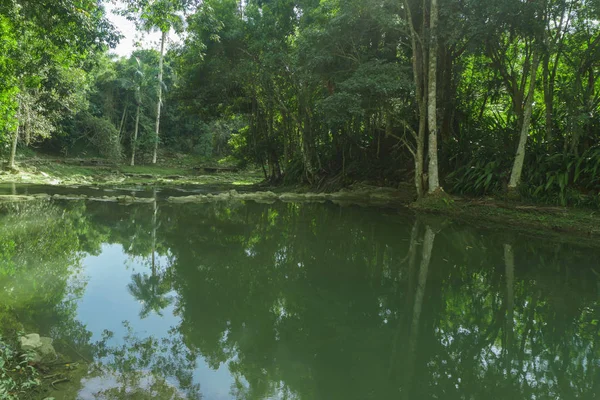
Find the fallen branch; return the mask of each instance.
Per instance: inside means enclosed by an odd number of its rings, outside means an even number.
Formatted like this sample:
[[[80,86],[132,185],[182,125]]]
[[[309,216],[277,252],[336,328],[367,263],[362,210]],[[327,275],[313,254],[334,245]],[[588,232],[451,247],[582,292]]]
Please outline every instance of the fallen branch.
[[[61,378],[63,379],[58,379],[52,382],[51,385],[56,391],[57,389],[57,387],[56,389],[55,384],[66,382],[70,381],[70,379],[66,378]]]

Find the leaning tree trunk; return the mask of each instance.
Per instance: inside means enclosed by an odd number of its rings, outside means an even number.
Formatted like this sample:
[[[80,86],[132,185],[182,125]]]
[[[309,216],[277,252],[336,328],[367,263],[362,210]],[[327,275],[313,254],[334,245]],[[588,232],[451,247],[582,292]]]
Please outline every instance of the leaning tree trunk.
[[[137,107],[136,116],[135,128],[134,131],[134,135],[132,143],[132,150],[131,161],[130,165],[133,166],[135,165],[135,159],[137,142],[139,125],[140,110],[140,106],[138,103]]]
[[[163,73],[164,51],[165,44],[167,37],[168,32],[164,31],[163,30],[161,40],[161,46],[159,66],[159,70],[158,81],[159,79],[158,93],[157,114],[156,121],[155,140],[153,158],[152,163],[156,165],[157,159],[157,154],[159,138],[160,115],[161,111],[162,99]]]
[[[429,134],[428,149],[429,161],[428,170],[429,192],[430,194],[434,193],[440,189],[438,169],[437,114],[437,52],[438,48],[437,43],[437,26],[439,10],[437,0],[431,0],[430,19],[430,34],[429,57],[428,95],[428,118]]]
[[[514,162],[508,187],[509,192],[516,190],[520,183],[523,168],[526,149],[526,145],[529,133],[529,129],[531,124],[531,120],[533,107],[534,95],[536,80],[536,74],[539,62],[539,55],[537,50],[534,50],[534,55],[531,67],[530,78],[529,91],[525,100],[524,111],[518,147]]]

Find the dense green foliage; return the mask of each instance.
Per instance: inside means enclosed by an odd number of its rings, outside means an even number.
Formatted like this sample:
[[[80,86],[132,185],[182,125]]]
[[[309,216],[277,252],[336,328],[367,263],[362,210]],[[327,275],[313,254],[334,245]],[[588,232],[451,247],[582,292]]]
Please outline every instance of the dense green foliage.
[[[440,185],[453,192],[473,195],[496,194],[516,187],[524,197],[557,204],[598,204],[600,152],[598,147],[599,117],[600,3],[596,0],[485,1],[429,0],[424,2],[409,0],[209,0],[203,1],[131,0],[120,3],[122,14],[135,21],[140,30],[160,30],[164,44],[170,29],[185,33],[183,42],[168,47],[165,56],[157,50],[139,50],[128,59],[115,59],[101,53],[116,38],[97,3],[63,1],[34,14],[33,2],[12,0],[0,7],[0,76],[0,119],[5,143],[11,142],[17,118],[26,144],[38,136],[55,136],[45,147],[68,154],[92,153],[134,161],[133,149],[142,162],[147,161],[159,140],[165,148],[205,156],[231,156],[242,164],[258,164],[267,179],[277,182],[342,185],[361,178],[389,184],[412,180],[420,190],[439,169]],[[57,20],[56,30],[48,31],[47,20]],[[439,153],[439,161],[426,167],[432,156]]]
[[[38,138],[46,138],[55,133],[61,134],[63,124],[79,111],[85,109],[89,77],[87,73],[95,56],[106,49],[106,44],[114,43],[117,38],[112,31],[112,27],[104,17],[103,8],[99,8],[97,2],[90,0],[74,2],[64,1],[55,2],[45,1],[13,0],[0,2],[0,50],[0,73],[2,77],[0,88],[0,134],[4,141],[14,143],[18,134],[28,144]]]

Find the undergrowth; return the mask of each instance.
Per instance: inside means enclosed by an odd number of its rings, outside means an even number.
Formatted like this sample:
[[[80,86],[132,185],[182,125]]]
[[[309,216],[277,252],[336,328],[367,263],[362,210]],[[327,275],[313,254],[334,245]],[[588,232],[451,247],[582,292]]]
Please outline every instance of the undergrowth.
[[[11,400],[16,400],[28,398],[29,394],[41,385],[41,380],[38,371],[31,365],[33,358],[33,354],[20,352],[16,341],[5,338],[0,333],[0,399]]]

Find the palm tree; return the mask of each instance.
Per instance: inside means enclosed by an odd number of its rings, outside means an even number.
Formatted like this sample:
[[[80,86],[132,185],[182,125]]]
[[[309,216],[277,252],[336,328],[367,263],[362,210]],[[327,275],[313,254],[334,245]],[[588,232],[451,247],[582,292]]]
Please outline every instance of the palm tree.
[[[137,142],[139,127],[140,111],[142,103],[142,89],[148,84],[146,70],[138,57],[134,57],[136,63],[134,73],[134,78],[132,82],[135,90],[136,115],[134,131],[134,135],[131,143],[132,151],[130,165],[133,166],[135,165],[135,161]]]
[[[143,51],[137,51],[130,59],[126,61],[125,70],[119,80],[120,85],[130,93],[133,93],[134,105],[136,110],[135,115],[134,132],[131,141],[131,152],[130,165],[134,167],[137,147],[137,143],[140,129],[140,118],[143,112],[144,106],[153,100],[156,93],[151,89],[154,83],[155,69],[148,64],[152,61],[151,52]],[[123,118],[125,117],[126,110],[130,103],[126,103]]]
[[[135,19],[139,28],[147,32],[158,30],[161,32],[160,54],[158,78],[158,91],[157,112],[155,130],[155,140],[152,164],[156,164],[157,160],[157,153],[159,137],[160,117],[162,102],[163,76],[164,54],[165,46],[170,30],[173,29],[179,33],[183,28],[183,18],[179,13],[185,9],[185,0],[127,0],[127,7],[123,12],[127,17]]]

